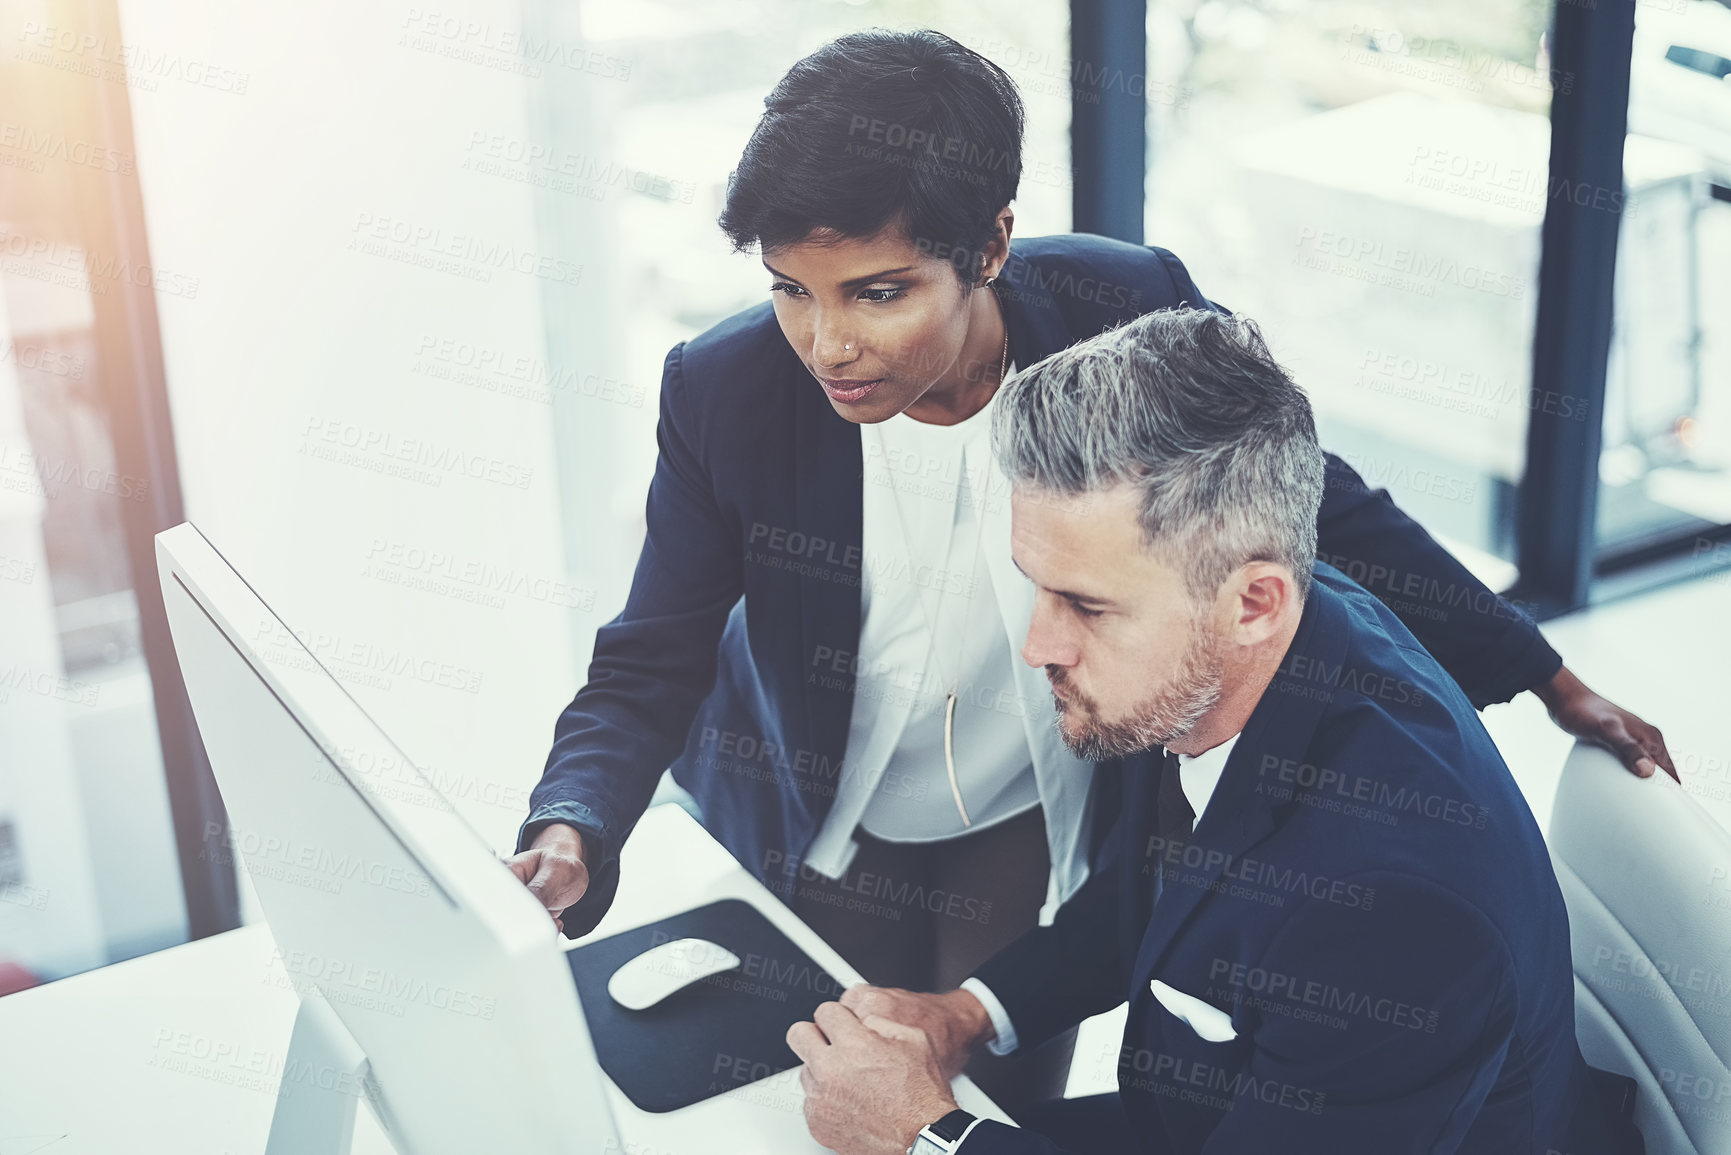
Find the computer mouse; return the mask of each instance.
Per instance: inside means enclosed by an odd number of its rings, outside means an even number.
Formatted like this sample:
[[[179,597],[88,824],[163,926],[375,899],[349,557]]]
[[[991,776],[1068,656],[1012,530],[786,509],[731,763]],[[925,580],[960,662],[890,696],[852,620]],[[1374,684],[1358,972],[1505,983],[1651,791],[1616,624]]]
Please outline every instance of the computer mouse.
[[[608,993],[619,1005],[634,1011],[646,1010],[694,982],[740,966],[740,957],[710,940],[689,937],[670,941],[647,950],[620,966],[608,980]]]

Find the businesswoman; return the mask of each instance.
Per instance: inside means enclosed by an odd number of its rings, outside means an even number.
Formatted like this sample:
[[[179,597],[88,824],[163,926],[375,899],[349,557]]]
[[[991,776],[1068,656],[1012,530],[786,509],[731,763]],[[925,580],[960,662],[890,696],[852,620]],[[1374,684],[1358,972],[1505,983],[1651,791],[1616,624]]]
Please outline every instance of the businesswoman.
[[[619,851],[666,768],[697,800],[709,831],[876,985],[947,989],[1075,892],[1113,815],[1114,767],[1077,762],[1058,739],[1045,675],[1018,660],[1033,595],[1009,559],[1007,486],[993,465],[986,433],[1004,375],[1146,310],[1211,306],[1170,251],[1081,235],[1011,241],[1024,117],[1012,80],[991,62],[939,33],[870,31],[844,36],[797,63],[777,85],[730,181],[721,226],[737,248],[761,251],[772,298],[673,348],[665,362],[646,538],[624,610],[597,634],[588,681],[558,719],[552,750],[510,865],[573,938],[595,926],[617,890]],[[1318,552],[1383,597],[1480,707],[1533,690],[1567,730],[1616,748],[1638,774],[1670,763],[1658,732],[1580,685],[1529,619],[1486,589],[1388,499],[1331,456]],[[1067,1043],[996,1069],[969,1068],[1009,1104],[1061,1095]],[[1091,628],[1111,629],[1110,616],[1078,599],[1070,609]]]

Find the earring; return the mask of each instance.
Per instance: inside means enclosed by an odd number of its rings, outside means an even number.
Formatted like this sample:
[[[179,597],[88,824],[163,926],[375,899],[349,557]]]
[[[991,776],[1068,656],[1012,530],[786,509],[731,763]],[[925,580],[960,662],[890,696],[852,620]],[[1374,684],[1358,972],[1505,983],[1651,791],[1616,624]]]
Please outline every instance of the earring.
[[[985,278],[983,284],[986,287],[990,287],[999,277],[995,274]]]

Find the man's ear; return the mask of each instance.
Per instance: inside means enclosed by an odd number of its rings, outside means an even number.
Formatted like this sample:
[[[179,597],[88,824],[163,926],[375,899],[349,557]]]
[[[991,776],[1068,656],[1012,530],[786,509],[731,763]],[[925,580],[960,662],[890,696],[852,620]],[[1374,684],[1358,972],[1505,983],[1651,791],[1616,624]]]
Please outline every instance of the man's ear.
[[[1242,646],[1255,646],[1276,635],[1284,623],[1288,612],[1297,602],[1297,592],[1292,573],[1287,567],[1274,562],[1256,561],[1243,566],[1229,583],[1234,599],[1232,626],[1235,641]]]

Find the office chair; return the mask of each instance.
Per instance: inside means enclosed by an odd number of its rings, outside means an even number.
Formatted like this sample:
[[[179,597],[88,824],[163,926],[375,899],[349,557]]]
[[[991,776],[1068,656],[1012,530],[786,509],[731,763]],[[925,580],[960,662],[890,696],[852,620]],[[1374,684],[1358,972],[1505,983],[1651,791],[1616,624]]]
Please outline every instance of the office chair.
[[[1644,780],[1632,776],[1610,752],[1577,743],[1564,765],[1547,839],[1570,919],[1579,1043],[1589,1064],[1636,1078],[1639,1088],[1635,1116],[1650,1155],[1727,1155],[1731,1150],[1731,834],[1663,772]]]

